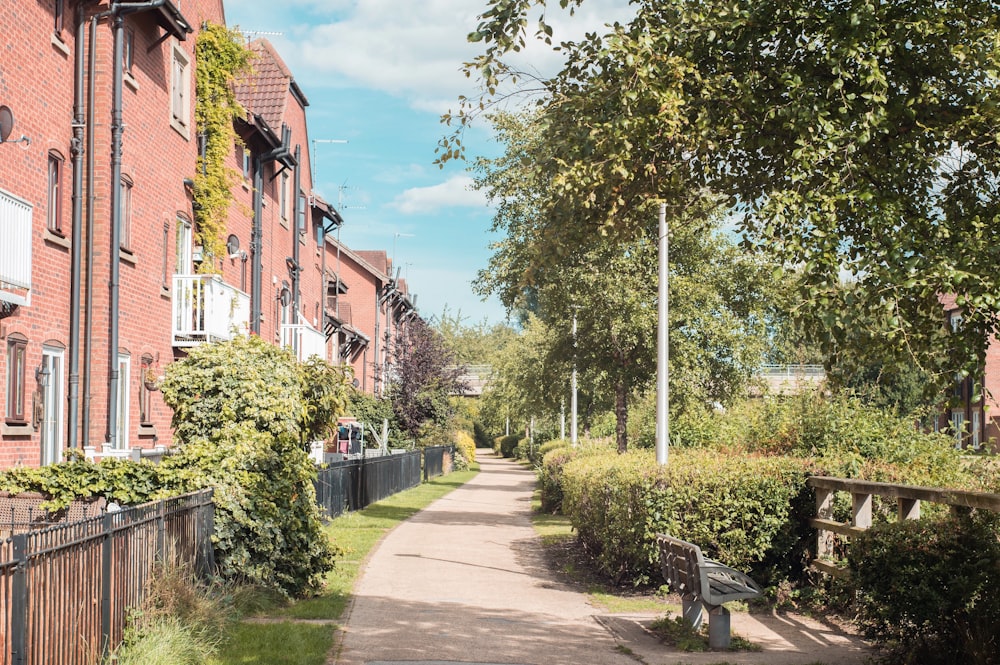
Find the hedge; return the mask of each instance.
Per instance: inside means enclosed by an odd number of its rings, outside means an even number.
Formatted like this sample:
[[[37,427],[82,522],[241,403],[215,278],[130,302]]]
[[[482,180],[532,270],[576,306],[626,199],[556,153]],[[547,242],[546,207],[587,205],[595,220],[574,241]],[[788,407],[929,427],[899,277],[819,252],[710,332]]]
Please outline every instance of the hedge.
[[[655,533],[664,532],[700,545],[708,557],[720,559],[726,564],[770,580],[776,570],[802,566],[792,558],[805,549],[800,528],[801,512],[812,507],[812,497],[804,482],[811,469],[807,462],[793,458],[744,455],[739,458],[728,457],[716,451],[697,449],[678,449],[672,452],[670,466],[657,466],[652,450],[631,451],[623,455],[607,454],[577,455],[562,466],[562,509],[578,532],[581,543],[594,558],[600,570],[617,582],[628,580],[643,582],[658,578],[658,553],[655,546]]]

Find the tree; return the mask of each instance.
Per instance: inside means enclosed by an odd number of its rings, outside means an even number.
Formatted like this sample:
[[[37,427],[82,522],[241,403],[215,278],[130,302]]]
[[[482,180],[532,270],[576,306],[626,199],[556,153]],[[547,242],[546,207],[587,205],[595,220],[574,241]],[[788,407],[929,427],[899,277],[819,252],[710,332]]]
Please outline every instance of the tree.
[[[411,320],[403,329],[403,337],[394,347],[394,375],[390,379],[387,395],[391,400],[398,424],[412,437],[418,437],[426,427],[433,426],[443,427],[452,413],[448,396],[463,389],[461,378],[464,368],[456,364],[453,354],[446,348],[442,336],[419,317]]]
[[[959,369],[976,373],[983,347],[998,330],[1000,294],[994,275],[1000,252],[1000,151],[995,137],[1000,114],[996,4],[984,0],[873,2],[868,1],[759,3],[748,0],[637,0],[634,20],[562,47],[566,67],[546,84],[540,110],[559,133],[554,142],[561,175],[552,182],[552,198],[581,202],[572,215],[561,205],[539,235],[554,251],[597,229],[635,235],[638,220],[620,213],[642,200],[686,202],[707,188],[723,197],[726,208],[739,214],[749,242],[802,274],[802,313],[816,312],[824,324],[823,344],[829,349],[872,320],[885,322],[882,351],[895,357],[909,356],[946,381]],[[531,7],[545,7],[545,0],[489,0],[472,40],[484,43],[485,52],[468,66],[489,96],[516,73],[503,62],[504,55],[523,46]],[[939,295],[955,293],[964,312],[962,329],[946,338]],[[459,135],[444,139],[442,159],[459,155]],[[850,299],[841,298],[840,281],[846,272],[858,283]],[[480,100],[471,100],[458,118],[465,122],[477,114]],[[552,34],[542,15],[537,34],[549,41]],[[584,0],[559,0],[564,9]]]
[[[546,325],[547,336],[521,356],[540,355],[535,367],[556,368],[562,373],[534,381],[524,377],[515,383],[530,395],[533,384],[561,398],[566,392],[552,387],[565,384],[574,361],[593,391],[592,395],[612,394],[619,450],[627,448],[627,417],[629,396],[649,385],[656,375],[657,281],[657,230],[655,209],[647,202],[620,211],[637,229],[631,236],[601,233],[601,228],[570,243],[559,243],[560,251],[549,251],[553,217],[573,215],[572,203],[552,193],[561,172],[554,154],[561,154],[561,141],[548,116],[496,116],[497,134],[507,149],[500,158],[476,162],[477,183],[498,206],[493,229],[504,233],[486,270],[481,271],[475,285],[483,294],[496,293],[509,309],[524,308],[533,311]],[[672,359],[672,398],[675,408],[702,408],[715,402],[728,402],[741,392],[753,370],[759,365],[766,326],[765,295],[771,269],[741,252],[716,229],[715,201],[706,195],[676,217],[671,232],[671,327],[676,353]],[[535,405],[553,408],[540,397],[531,397]],[[578,324],[575,339],[572,334],[573,318]]]

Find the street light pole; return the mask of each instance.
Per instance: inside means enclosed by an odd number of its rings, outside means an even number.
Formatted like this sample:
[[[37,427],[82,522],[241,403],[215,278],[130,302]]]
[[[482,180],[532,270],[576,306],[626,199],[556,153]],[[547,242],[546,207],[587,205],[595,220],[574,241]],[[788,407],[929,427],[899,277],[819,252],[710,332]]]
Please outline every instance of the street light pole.
[[[577,336],[577,324],[576,305],[574,308],[572,327],[573,349],[573,364],[571,378],[571,423],[570,431],[571,445],[574,447],[578,445],[578,432],[577,409],[578,405],[577,396],[577,365],[576,358]]]
[[[666,204],[660,203],[658,224],[659,248],[658,316],[657,360],[656,439],[656,460],[659,465],[664,466],[668,463],[669,445],[669,332],[668,324],[669,306],[668,276],[669,246],[666,218]]]

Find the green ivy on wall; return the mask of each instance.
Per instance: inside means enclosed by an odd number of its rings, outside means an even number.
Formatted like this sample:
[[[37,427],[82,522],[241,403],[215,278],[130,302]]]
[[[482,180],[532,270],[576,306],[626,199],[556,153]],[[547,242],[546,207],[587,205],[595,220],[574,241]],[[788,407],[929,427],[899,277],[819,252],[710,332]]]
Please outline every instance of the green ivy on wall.
[[[215,258],[224,255],[224,237],[233,188],[238,182],[239,174],[227,165],[234,145],[243,143],[234,129],[234,121],[244,116],[245,111],[236,98],[233,84],[237,77],[249,71],[253,54],[247,47],[241,34],[222,25],[207,24],[199,34],[196,41],[196,124],[204,142],[203,154],[199,156],[197,172],[194,178],[194,204],[197,215],[196,241],[203,247],[204,257],[199,272],[216,272]]]

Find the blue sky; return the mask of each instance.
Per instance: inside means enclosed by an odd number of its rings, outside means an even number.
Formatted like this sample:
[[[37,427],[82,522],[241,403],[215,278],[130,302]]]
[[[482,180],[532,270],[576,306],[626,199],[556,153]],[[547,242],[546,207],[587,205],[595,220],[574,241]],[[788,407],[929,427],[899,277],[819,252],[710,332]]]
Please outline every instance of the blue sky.
[[[445,309],[471,323],[505,321],[505,312],[495,297],[484,302],[472,292],[471,282],[489,261],[492,212],[481,194],[469,190],[470,178],[463,163],[453,163],[440,170],[434,163],[436,143],[447,130],[439,121],[441,113],[457,107],[458,95],[475,95],[473,85],[459,69],[478,52],[465,38],[477,25],[477,15],[486,7],[485,0],[234,0],[225,3],[228,25],[273,42],[310,102],[307,112],[316,191],[340,210],[345,222],[340,238],[353,249],[383,249],[395,257],[425,319],[441,315]],[[588,0],[575,18],[549,16],[556,24],[556,38],[574,38],[605,23],[628,18],[627,0]],[[486,127],[474,127],[465,135],[469,155],[495,155],[499,150]],[[556,71],[558,56],[534,47],[524,54],[526,64],[544,73]]]

